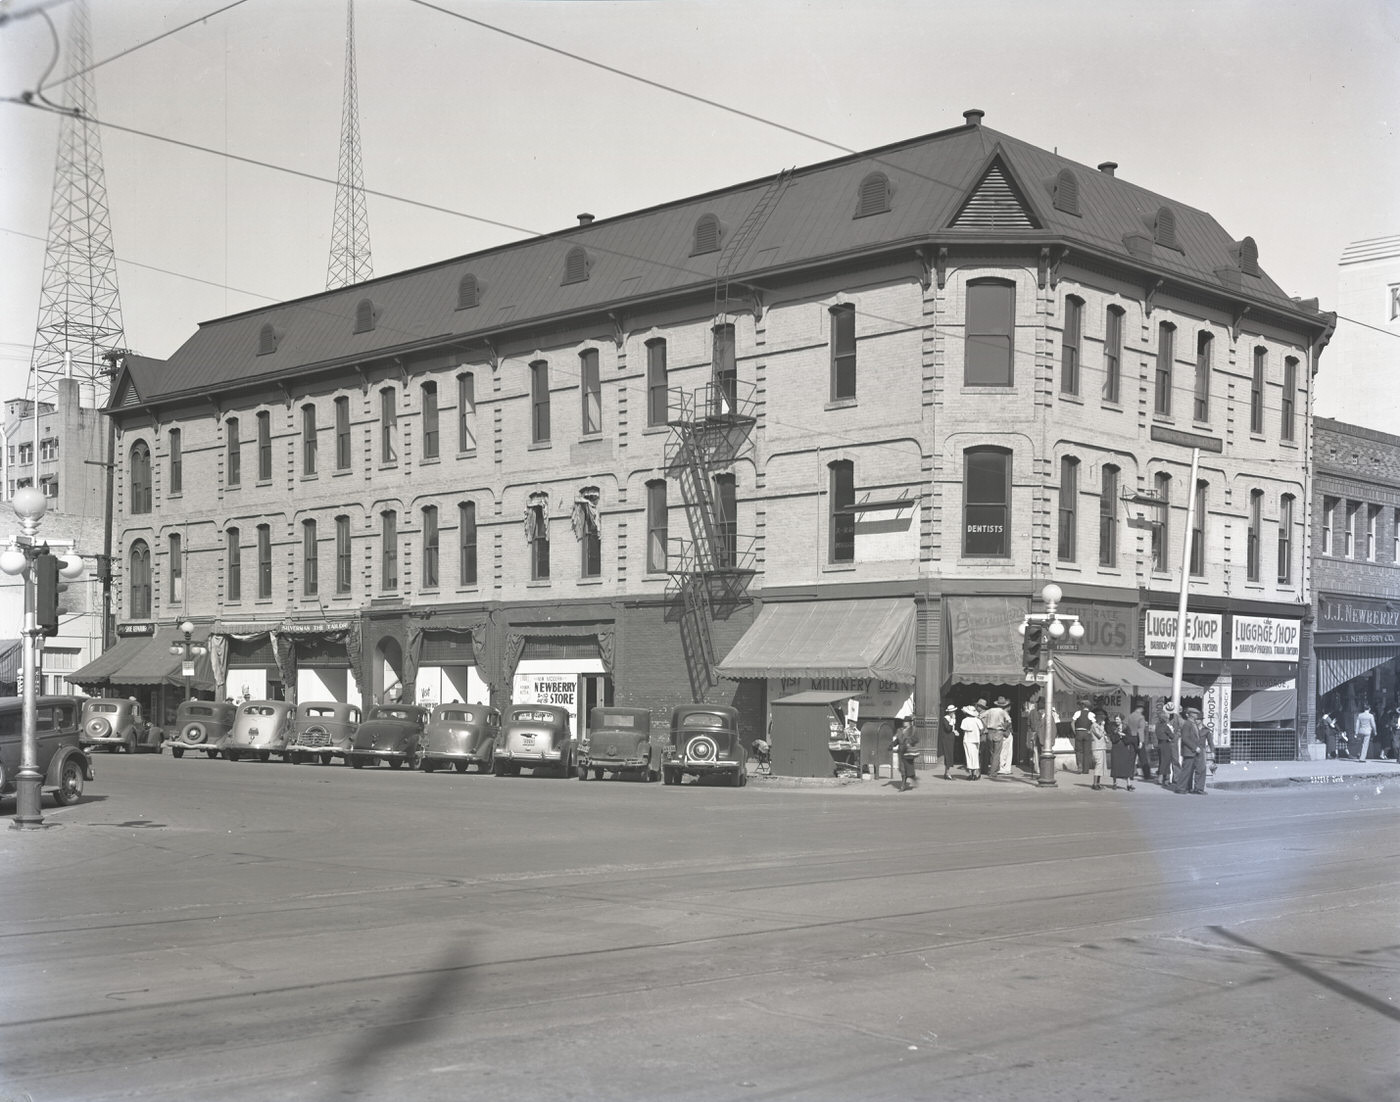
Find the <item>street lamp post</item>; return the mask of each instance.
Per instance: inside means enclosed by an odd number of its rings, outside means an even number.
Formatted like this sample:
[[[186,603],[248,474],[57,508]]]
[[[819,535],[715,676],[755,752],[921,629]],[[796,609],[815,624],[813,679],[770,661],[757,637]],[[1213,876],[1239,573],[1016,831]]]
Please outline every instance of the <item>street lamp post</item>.
[[[1053,670],[1053,647],[1068,634],[1071,639],[1081,639],[1086,632],[1077,615],[1056,612],[1063,595],[1061,587],[1051,581],[1043,587],[1040,595],[1045,607],[1045,612],[1027,612],[1019,629],[1033,647],[1038,661],[1043,658],[1045,668],[1043,676],[1045,712],[1039,755],[1039,772],[1038,785],[1042,787],[1056,786],[1053,746],[1056,738],[1053,702],[1054,675]]]
[[[11,829],[37,829],[42,827],[42,776],[38,768],[37,713],[39,656],[43,637],[57,632],[59,577],[72,581],[83,574],[83,561],[73,550],[72,541],[37,542],[39,524],[47,510],[47,500],[40,490],[27,486],[14,494],[11,504],[21,526],[21,534],[11,537],[8,549],[0,553],[0,571],[23,579],[22,675],[23,679],[21,753],[16,780],[16,812]],[[57,554],[55,548],[66,548],[65,554]]]
[[[184,683],[184,700],[192,700],[192,680],[194,672],[194,657],[207,653],[206,645],[191,642],[195,624],[187,619],[178,625],[184,639],[170,646],[170,653],[182,657],[182,672]]]

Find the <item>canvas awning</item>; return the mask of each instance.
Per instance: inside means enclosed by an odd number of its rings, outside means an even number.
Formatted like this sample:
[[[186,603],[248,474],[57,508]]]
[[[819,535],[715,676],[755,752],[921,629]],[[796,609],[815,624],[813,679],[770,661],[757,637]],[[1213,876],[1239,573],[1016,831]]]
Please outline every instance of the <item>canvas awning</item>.
[[[1283,721],[1294,722],[1298,717],[1297,689],[1291,686],[1283,690],[1271,689],[1256,691],[1233,704],[1230,718],[1232,724],[1275,724]]]
[[[176,627],[158,628],[154,636],[123,638],[97,658],[74,672],[64,675],[68,681],[81,685],[160,685],[183,686],[182,656],[170,652],[170,646],[183,642],[183,635]],[[211,667],[206,653],[195,657],[193,687],[206,690],[214,689]]]
[[[717,668],[718,675],[730,679],[781,678],[866,677],[910,685],[914,683],[915,655],[915,608],[912,600],[891,598],[861,600],[834,600],[764,605],[753,624]]]
[[[946,644],[942,649],[946,684],[1012,686],[1024,682],[1022,663],[1022,637],[1018,630],[1028,610],[1028,601],[1022,597],[996,596],[949,596],[944,599],[944,628]]]
[[[1351,646],[1327,647],[1320,646],[1316,648],[1317,662],[1317,691],[1320,696],[1353,679],[1361,676],[1398,656],[1394,647]]]
[[[1056,687],[1090,695],[1124,689],[1143,695],[1170,696],[1173,688],[1172,679],[1127,657],[1120,656],[1075,654],[1053,656]],[[1183,680],[1180,685],[1183,692],[1199,696],[1203,691],[1202,687]]]

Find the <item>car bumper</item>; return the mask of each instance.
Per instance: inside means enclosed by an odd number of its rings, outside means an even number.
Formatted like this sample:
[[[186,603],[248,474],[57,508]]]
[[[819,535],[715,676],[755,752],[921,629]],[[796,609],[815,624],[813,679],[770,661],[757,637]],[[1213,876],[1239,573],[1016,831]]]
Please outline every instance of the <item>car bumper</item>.
[[[726,760],[698,760],[678,758],[669,760],[665,764],[669,767],[682,770],[688,773],[701,775],[705,774],[735,772],[743,768],[740,762]]]
[[[584,755],[580,758],[579,765],[587,767],[611,771],[632,770],[638,770],[650,767],[650,757],[608,758]]]
[[[354,749],[342,752],[347,759],[379,760],[410,760],[416,755],[416,751],[369,749]]]
[[[97,738],[85,737],[79,741],[82,748],[105,747],[121,747],[129,744],[127,738],[116,736]]]
[[[565,759],[561,752],[526,753],[507,751],[498,751],[495,755],[495,760],[508,762],[528,767],[534,765],[558,765]]]
[[[165,745],[176,749],[191,751],[217,752],[222,749],[224,744],[219,740],[206,740],[198,742],[191,742],[178,738],[166,740]]]

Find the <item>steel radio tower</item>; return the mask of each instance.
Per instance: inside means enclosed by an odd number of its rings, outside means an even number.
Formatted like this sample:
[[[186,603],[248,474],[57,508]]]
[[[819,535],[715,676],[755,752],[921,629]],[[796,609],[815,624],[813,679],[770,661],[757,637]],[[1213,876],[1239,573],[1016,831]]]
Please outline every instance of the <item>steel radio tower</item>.
[[[79,380],[80,405],[92,408],[108,398],[103,353],[125,343],[99,130],[93,119],[95,102],[93,79],[89,71],[91,51],[87,0],[78,0],[72,6],[67,59],[72,76],[47,98],[41,85],[37,98],[68,110],[60,125],[58,153],[32,367],[37,401],[54,399],[59,381],[69,377]]]
[[[364,186],[359,127],[354,28],[354,1],[348,0],[343,112],[335,210],[326,286],[328,290],[372,279],[373,272]]]

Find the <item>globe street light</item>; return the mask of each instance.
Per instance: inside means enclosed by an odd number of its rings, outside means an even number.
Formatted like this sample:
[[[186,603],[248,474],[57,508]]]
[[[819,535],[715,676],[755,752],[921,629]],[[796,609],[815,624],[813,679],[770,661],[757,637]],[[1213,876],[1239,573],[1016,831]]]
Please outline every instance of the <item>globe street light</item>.
[[[42,777],[38,768],[37,723],[37,676],[43,636],[57,633],[59,592],[63,587],[59,579],[73,580],[83,575],[83,560],[73,551],[72,541],[52,541],[68,549],[62,555],[37,540],[39,525],[49,506],[44,493],[33,487],[23,487],[10,501],[21,527],[21,534],[11,537],[9,547],[0,554],[0,571],[23,579],[22,677],[23,681],[21,752],[16,782],[16,813],[12,825],[13,829],[37,829],[42,827]]]
[[[1038,785],[1042,787],[1056,786],[1053,746],[1056,738],[1053,702],[1053,648],[1067,636],[1074,640],[1081,639],[1086,632],[1077,615],[1056,612],[1063,595],[1061,587],[1051,581],[1042,588],[1040,596],[1045,608],[1045,612],[1027,612],[1019,629],[1025,639],[1023,655],[1027,668],[1027,679],[1038,681],[1044,685],[1045,716],[1040,740]]]
[[[183,641],[170,645],[170,653],[182,657],[182,670],[186,702],[192,699],[192,679],[194,672],[194,657],[207,654],[207,646],[193,643],[191,638],[195,627],[191,621],[186,620],[177,625],[183,636]]]

